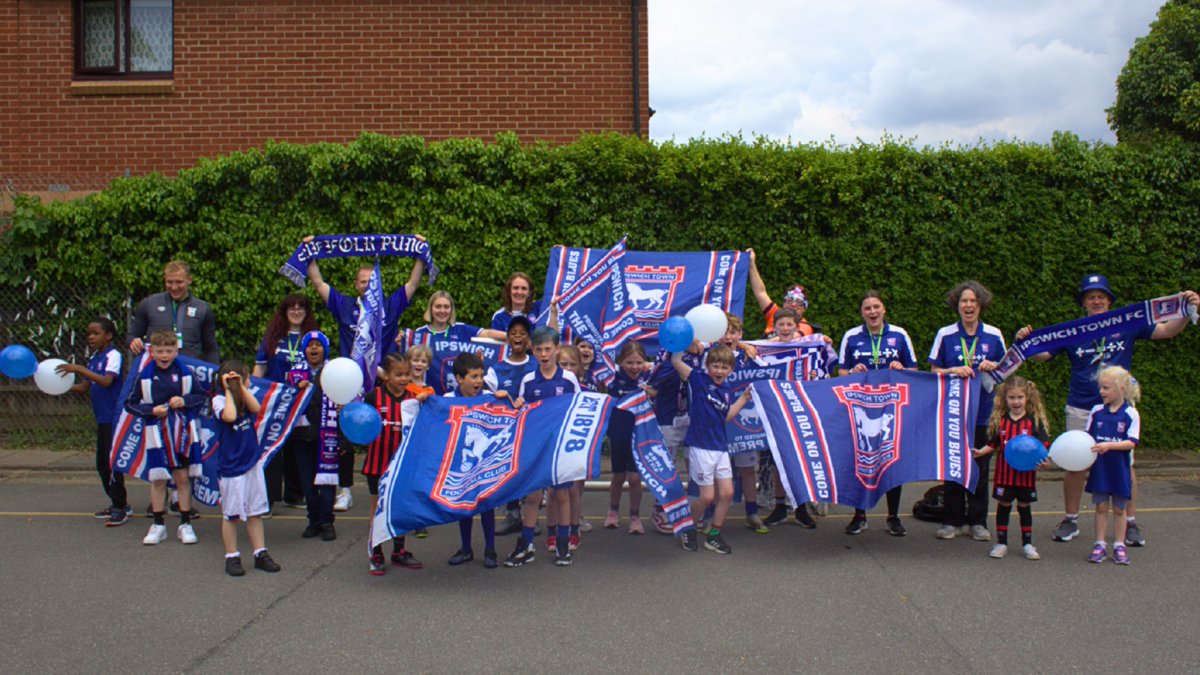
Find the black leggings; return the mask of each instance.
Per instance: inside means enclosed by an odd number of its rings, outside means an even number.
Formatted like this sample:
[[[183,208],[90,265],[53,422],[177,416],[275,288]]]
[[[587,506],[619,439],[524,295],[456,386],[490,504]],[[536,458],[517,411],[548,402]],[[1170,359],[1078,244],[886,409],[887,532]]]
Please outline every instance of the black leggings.
[[[96,438],[96,468],[104,490],[109,499],[113,508],[125,509],[128,505],[127,494],[124,483],[124,477],[121,473],[111,471],[110,458],[113,436],[113,424],[98,424]]]

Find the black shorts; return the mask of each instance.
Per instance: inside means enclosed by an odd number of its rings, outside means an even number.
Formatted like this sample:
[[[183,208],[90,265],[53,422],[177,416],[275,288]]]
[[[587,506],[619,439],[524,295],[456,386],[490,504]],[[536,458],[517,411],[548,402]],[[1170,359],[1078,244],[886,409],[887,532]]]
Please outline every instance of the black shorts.
[[[636,465],[634,461],[631,441],[616,441],[610,439],[610,447],[611,469],[612,473],[626,473],[632,471],[636,471]]]
[[[365,476],[367,482],[369,494],[372,496],[378,496],[379,492],[379,483],[381,477],[377,476]]]
[[[1038,501],[1036,488],[1013,487],[996,485],[993,492],[993,498],[998,501],[1005,502],[1033,503]]]

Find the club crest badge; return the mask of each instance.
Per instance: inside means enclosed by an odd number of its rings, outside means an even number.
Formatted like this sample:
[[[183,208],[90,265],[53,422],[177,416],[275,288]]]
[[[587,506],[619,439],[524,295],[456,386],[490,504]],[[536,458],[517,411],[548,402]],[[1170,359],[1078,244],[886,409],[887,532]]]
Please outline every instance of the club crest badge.
[[[441,466],[431,494],[434,500],[450,508],[466,511],[474,511],[480,503],[516,475],[519,461],[515,450],[523,433],[524,413],[538,405],[534,402],[520,412],[504,405],[488,404],[480,406],[451,406],[447,422],[451,427]]]
[[[862,486],[872,490],[878,488],[882,477],[889,467],[901,458],[901,450],[899,442],[904,409],[909,403],[909,390],[906,384],[892,384],[876,386],[855,384],[848,386],[836,386],[832,388],[839,401],[845,406],[855,430],[854,443],[855,473]]]
[[[629,300],[633,307],[636,318],[646,328],[656,329],[668,317],[678,287],[684,280],[687,268],[683,266],[649,266],[627,265],[624,271]]]

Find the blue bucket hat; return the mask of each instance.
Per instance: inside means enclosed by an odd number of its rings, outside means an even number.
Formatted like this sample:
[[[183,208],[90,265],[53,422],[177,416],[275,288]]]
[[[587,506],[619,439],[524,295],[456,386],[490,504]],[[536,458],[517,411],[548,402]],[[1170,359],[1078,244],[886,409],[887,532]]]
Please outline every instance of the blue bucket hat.
[[[323,332],[314,330],[307,333],[301,338],[301,350],[305,352],[309,343],[315,340],[319,342],[324,347],[325,353],[325,357],[328,358],[330,351],[330,343],[328,338]]]
[[[1110,297],[1110,301],[1115,302],[1116,298],[1109,285],[1107,278],[1101,275],[1090,275],[1083,278],[1076,296],[1077,304],[1082,306],[1083,302],[1083,296],[1088,292],[1094,290],[1100,290]]]

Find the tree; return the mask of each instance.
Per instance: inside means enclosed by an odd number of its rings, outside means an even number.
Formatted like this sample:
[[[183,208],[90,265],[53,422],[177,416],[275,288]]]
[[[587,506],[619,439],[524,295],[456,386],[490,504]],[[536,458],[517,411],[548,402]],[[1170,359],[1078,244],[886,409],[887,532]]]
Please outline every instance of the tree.
[[[1160,8],[1147,36],[1138,39],[1131,50],[1129,58],[1116,82],[1117,96],[1114,105],[1106,110],[1110,127],[1116,132],[1119,142],[1139,144],[1152,142],[1163,137],[1174,137],[1200,142],[1200,0],[1170,0]]]

